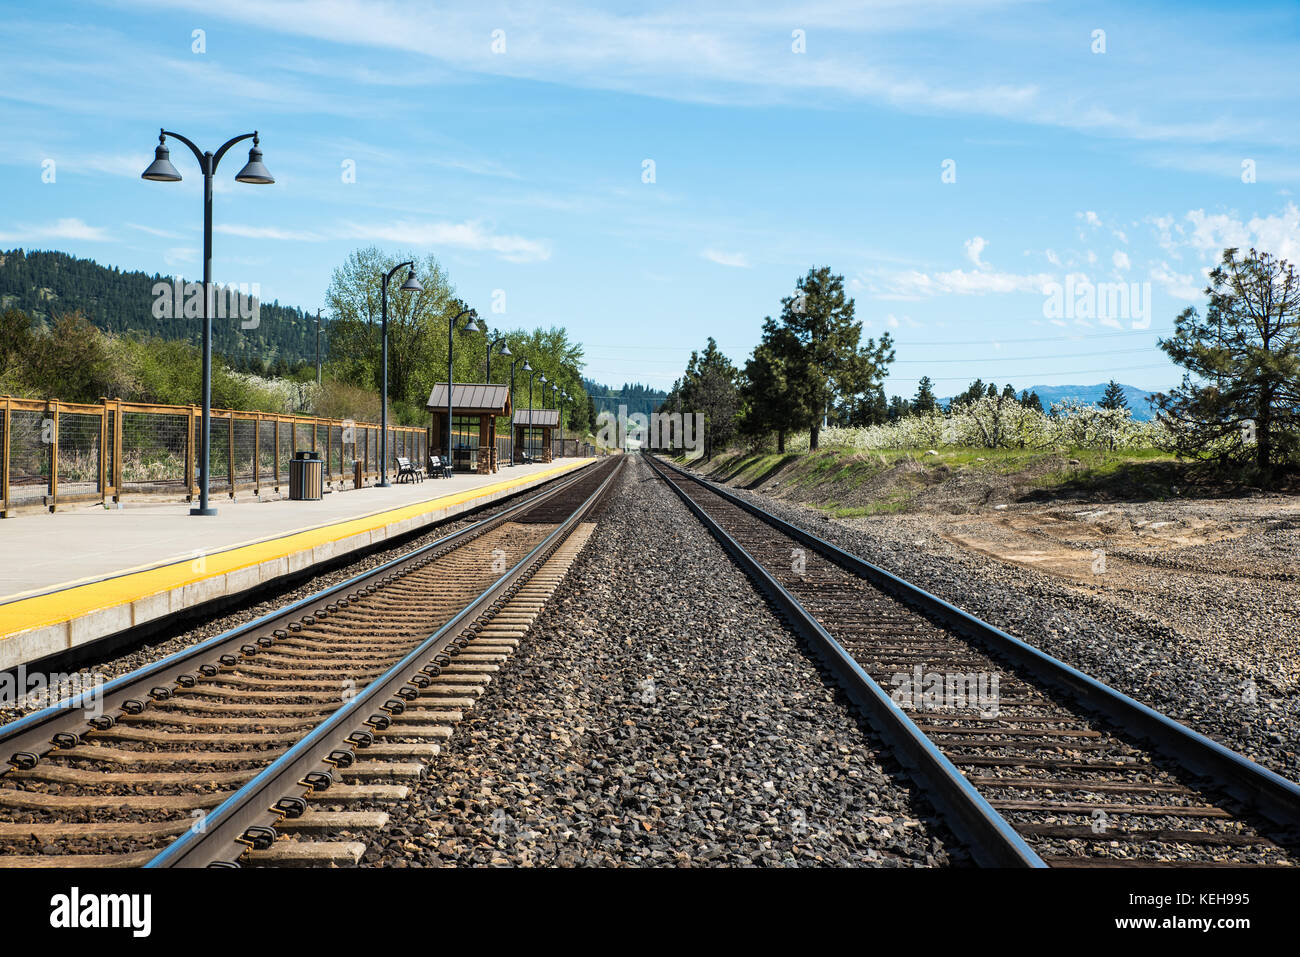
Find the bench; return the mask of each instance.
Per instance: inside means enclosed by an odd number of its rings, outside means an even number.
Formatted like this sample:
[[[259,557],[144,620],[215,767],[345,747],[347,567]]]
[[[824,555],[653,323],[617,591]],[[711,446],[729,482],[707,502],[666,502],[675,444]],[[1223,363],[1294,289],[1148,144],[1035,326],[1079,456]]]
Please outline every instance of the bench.
[[[422,481],[425,475],[425,470],[421,467],[412,464],[408,458],[402,457],[397,457],[398,472],[397,477],[398,483],[402,482],[404,477],[412,481]]]
[[[440,475],[444,478],[451,478],[453,473],[451,464],[446,456],[438,456],[430,455],[430,474],[436,476]]]

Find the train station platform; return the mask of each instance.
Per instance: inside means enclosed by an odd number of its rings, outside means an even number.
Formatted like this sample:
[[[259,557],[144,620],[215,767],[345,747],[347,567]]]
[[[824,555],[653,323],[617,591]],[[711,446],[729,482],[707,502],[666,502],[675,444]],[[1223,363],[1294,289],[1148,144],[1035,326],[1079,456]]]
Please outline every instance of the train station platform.
[[[451,478],[330,492],[317,501],[212,498],[220,513],[213,517],[190,517],[190,503],[142,504],[108,509],[98,506],[47,514],[22,515],[0,520],[0,671],[36,661],[219,599],[232,597],[315,565],[414,531],[528,489],[599,460],[589,457],[511,467],[492,475],[458,474]]]

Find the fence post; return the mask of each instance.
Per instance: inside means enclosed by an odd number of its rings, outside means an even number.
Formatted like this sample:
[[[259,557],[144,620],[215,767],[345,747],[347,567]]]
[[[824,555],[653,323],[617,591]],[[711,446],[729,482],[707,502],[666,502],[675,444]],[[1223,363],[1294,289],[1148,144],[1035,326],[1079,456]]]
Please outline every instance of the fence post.
[[[106,445],[108,438],[107,424],[108,420],[107,397],[101,397],[100,402],[101,406],[100,415],[100,429],[98,447],[98,483],[101,496],[101,506],[106,503],[108,475],[106,473]]]
[[[3,399],[3,448],[0,454],[3,460],[0,464],[0,496],[1,502],[0,517],[8,517],[10,501],[10,455],[12,422],[11,409],[11,398],[6,395]]]
[[[279,493],[279,477],[280,473],[279,464],[279,444],[278,437],[280,422],[278,414],[274,419],[273,442],[273,455],[274,485],[275,491]]]
[[[186,466],[187,500],[192,502],[196,490],[197,482],[195,467],[195,444],[194,440],[196,407],[192,403],[189,407],[188,421],[186,435]]]
[[[48,401],[47,410],[52,412],[53,418],[53,430],[51,444],[49,490],[50,501],[48,506],[50,512],[54,512],[57,507],[58,479],[58,461],[59,413],[58,400],[53,399]]]
[[[326,439],[324,473],[326,484],[332,483],[332,474],[331,470],[332,460],[332,431],[333,427],[332,420],[326,420]]]
[[[262,419],[261,412],[256,412],[254,422],[255,429],[254,436],[253,465],[254,477],[254,487],[255,493],[259,499],[261,490],[260,479],[260,427]]]
[[[235,414],[233,410],[229,411],[228,441],[229,497],[235,499]]]
[[[111,440],[113,444],[113,474],[114,502],[120,502],[122,486],[122,440],[124,425],[122,406],[122,400],[118,397],[115,401],[115,409],[113,421],[113,434]]]

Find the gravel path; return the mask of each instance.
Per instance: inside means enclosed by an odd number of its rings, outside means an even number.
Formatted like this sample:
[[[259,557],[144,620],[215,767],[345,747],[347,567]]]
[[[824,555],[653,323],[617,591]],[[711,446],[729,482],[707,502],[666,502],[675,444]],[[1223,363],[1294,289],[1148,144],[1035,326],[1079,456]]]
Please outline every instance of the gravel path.
[[[871,733],[849,712],[847,703],[711,537],[637,457],[632,459],[604,508],[600,528],[524,642],[453,736],[410,801],[390,811],[394,816],[362,860],[369,866],[526,865],[931,865],[970,862],[968,857]]]
[[[900,576],[1291,779],[1300,781],[1300,684],[1296,680],[1295,657],[1300,647],[1300,590],[1279,573],[1278,562],[1296,553],[1297,530],[1277,522],[1236,538],[1185,550],[1178,570],[1147,566],[1118,588],[1078,588],[1060,579],[964,550],[938,536],[935,516],[915,515],[833,520],[812,508],[783,502],[762,493],[730,490]],[[1243,569],[1262,577],[1195,573],[1200,567]],[[1168,519],[1168,505],[1129,509]],[[1254,561],[1259,554],[1273,555],[1274,561]]]

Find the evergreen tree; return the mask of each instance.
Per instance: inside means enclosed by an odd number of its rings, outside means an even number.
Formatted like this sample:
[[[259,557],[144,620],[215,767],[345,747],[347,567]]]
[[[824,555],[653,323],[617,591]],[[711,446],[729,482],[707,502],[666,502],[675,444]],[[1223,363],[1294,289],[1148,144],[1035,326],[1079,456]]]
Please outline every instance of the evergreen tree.
[[[1178,451],[1201,456],[1218,447],[1220,458],[1250,459],[1265,475],[1294,457],[1300,447],[1300,280],[1292,264],[1252,249],[1241,259],[1236,248],[1225,249],[1221,262],[1210,275],[1205,292],[1209,300],[1204,321],[1193,306],[1186,309],[1176,318],[1174,335],[1158,342],[1171,359],[1189,370],[1179,387],[1153,397],[1162,417],[1173,430]]]
[[[1127,409],[1128,405],[1127,399],[1122,386],[1112,379],[1108,382],[1103,396],[1099,404],[1099,408],[1110,410]]]
[[[1041,413],[1044,411],[1041,400],[1037,393],[1025,389],[1020,395],[1019,401],[1021,405],[1028,409],[1032,409]]]
[[[798,368],[798,344],[791,331],[768,316],[764,322],[762,340],[746,363],[740,391],[741,411],[739,426],[742,433],[754,439],[775,432],[777,436],[778,452],[784,453],[787,433],[803,426],[801,384],[790,373]]]
[[[985,395],[988,387],[983,383],[982,379],[976,378],[965,391],[959,394],[952,399],[950,405],[955,406],[965,404],[977,400]]]
[[[929,376],[923,376],[919,381],[916,394],[912,402],[912,410],[919,414],[926,414],[936,409],[938,404],[933,388],[933,383]]]
[[[812,269],[797,281],[795,294],[782,300],[781,324],[792,333],[786,342],[795,352],[781,357],[787,365],[789,381],[796,384],[803,426],[809,429],[810,450],[816,450],[822,422],[838,399],[845,403],[853,396],[868,395],[880,387],[888,365],[894,358],[892,338],[886,332],[878,342],[869,338],[865,346],[860,344],[862,325],[854,317],[854,301],[845,295],[843,276],[833,274],[827,266]]]
[[[704,449],[706,457],[712,457],[716,450],[725,449],[735,433],[736,417],[740,407],[740,400],[737,387],[738,370],[718,348],[714,339],[709,337],[703,353],[693,351],[679,390],[681,411],[686,414],[704,413]]]

